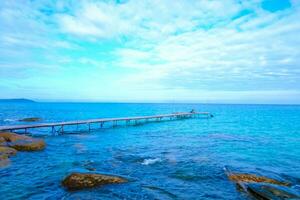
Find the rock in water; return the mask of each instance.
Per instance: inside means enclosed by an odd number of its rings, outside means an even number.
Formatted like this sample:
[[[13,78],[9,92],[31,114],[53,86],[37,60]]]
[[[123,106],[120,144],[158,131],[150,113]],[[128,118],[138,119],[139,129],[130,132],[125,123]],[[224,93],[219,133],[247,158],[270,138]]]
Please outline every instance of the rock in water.
[[[0,154],[0,168],[3,167],[7,166],[8,164],[9,166],[10,160],[8,159],[8,155],[4,154]]]
[[[41,121],[41,118],[35,117],[30,117],[32,118],[27,118],[21,119],[18,121],[25,122],[32,122]]]
[[[277,180],[262,176],[258,176],[250,174],[231,174],[230,176],[229,174],[229,179],[235,182],[239,182],[256,183],[269,183],[278,185],[287,186],[291,184],[286,182],[281,182]]]
[[[291,183],[279,181],[277,180],[262,176],[257,176],[252,174],[234,173],[230,172],[226,167],[225,170],[225,171],[227,175],[230,180],[236,182],[236,183],[240,182],[253,183],[267,183],[284,186],[289,186],[290,184]]]
[[[39,139],[35,139],[31,137],[26,136],[13,133],[3,132],[4,133],[0,133],[0,138],[2,138],[4,139],[6,143],[5,146],[8,146],[20,151],[33,151],[40,150],[44,149],[45,145],[45,144],[44,140]]]
[[[14,149],[9,147],[4,147],[0,146],[0,167],[4,167],[8,165],[10,162],[10,160],[8,158],[11,156],[16,154],[18,152]]]
[[[123,183],[127,182],[127,180],[120,177],[104,175],[100,174],[82,173],[72,173],[63,180],[62,183],[63,186],[70,190],[78,190],[88,188],[90,188],[107,184],[109,184]]]
[[[9,146],[17,150],[22,151],[36,151],[44,149],[45,145],[45,144],[44,140],[36,139],[32,139],[28,140],[20,140],[10,143]]]
[[[8,159],[8,155],[4,154],[0,154],[0,161],[2,161]]]
[[[7,142],[14,142],[18,140],[24,140],[31,139],[30,137],[23,135],[21,135],[9,132],[1,132],[0,135],[0,139],[1,137],[3,141],[4,140]]]
[[[18,152],[14,149],[9,147],[5,147],[1,146],[3,147],[0,146],[0,155],[4,155],[2,154],[9,156],[14,155]]]
[[[269,200],[282,199],[300,199],[300,194],[289,187],[284,186],[280,186],[271,184],[259,183],[249,183],[247,184],[243,184],[245,185],[244,187],[248,193],[255,197],[259,199],[265,199]]]
[[[0,137],[0,146],[6,146],[6,140],[2,137]]]

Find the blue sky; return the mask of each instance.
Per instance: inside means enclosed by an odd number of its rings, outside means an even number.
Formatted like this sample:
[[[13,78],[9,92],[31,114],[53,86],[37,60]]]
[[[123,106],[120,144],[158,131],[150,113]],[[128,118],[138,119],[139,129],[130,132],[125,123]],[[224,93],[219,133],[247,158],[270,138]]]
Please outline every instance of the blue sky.
[[[0,4],[0,98],[30,98],[38,100],[72,101],[181,102],[233,103],[300,103],[300,1],[296,0],[287,1],[283,0],[225,0],[195,1],[189,0],[181,1],[166,0],[92,1],[50,1],[2,0]]]

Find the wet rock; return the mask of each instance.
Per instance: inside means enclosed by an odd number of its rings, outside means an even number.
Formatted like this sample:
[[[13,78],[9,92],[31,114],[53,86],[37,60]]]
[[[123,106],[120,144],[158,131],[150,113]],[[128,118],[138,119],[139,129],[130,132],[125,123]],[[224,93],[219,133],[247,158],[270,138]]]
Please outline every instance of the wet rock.
[[[0,168],[4,167],[8,165],[9,165],[10,161],[8,158],[8,155],[4,154],[0,154]]]
[[[63,186],[70,190],[78,190],[88,188],[90,188],[103,185],[110,184],[124,183],[128,181],[127,180],[123,178],[115,176],[110,176],[101,174],[83,173],[72,173],[63,180],[62,183]]]
[[[4,155],[11,156],[16,154],[18,152],[14,149],[9,147],[2,147],[4,146],[0,147],[0,155]]]
[[[1,139],[7,142],[14,142],[18,140],[23,140],[30,139],[30,137],[23,135],[21,135],[9,132],[1,132],[0,134],[0,138],[3,138]]]
[[[19,121],[24,122],[32,122],[41,121],[41,118],[36,117],[32,117],[30,118],[24,118],[19,120]]]
[[[0,137],[0,146],[6,146],[6,140],[2,137]]]
[[[7,159],[8,159],[8,155],[6,154],[0,154],[0,161]]]
[[[256,183],[269,183],[278,185],[287,186],[291,183],[283,182],[277,180],[262,176],[258,176],[251,174],[232,174],[228,176],[231,181],[238,182]]]
[[[280,186],[271,184],[259,183],[240,183],[246,192],[252,196],[256,197],[258,199],[265,199],[269,200],[278,199],[300,199],[300,195],[299,192],[296,191],[289,187],[284,186]]]
[[[225,166],[225,172],[230,180],[236,182],[236,183],[240,182],[253,183],[267,183],[284,186],[289,186],[290,184],[291,183],[285,182],[284,182],[277,180],[262,176],[258,176],[253,174],[239,173],[234,173],[230,172]]]
[[[22,151],[36,151],[41,150],[45,148],[45,144],[44,140],[38,139],[32,139],[28,140],[20,140],[10,143],[9,146],[17,150]]]
[[[39,139],[35,139],[31,137],[23,135],[21,135],[13,133],[6,132],[2,132],[1,134],[0,132],[0,138],[2,138],[4,139],[6,143],[5,146],[8,146],[20,151],[35,151],[44,149],[45,145],[45,144],[44,140]]]
[[[10,164],[10,162],[9,157],[16,154],[18,152],[14,149],[9,147],[0,147],[0,165],[1,169],[3,167],[5,167]]]

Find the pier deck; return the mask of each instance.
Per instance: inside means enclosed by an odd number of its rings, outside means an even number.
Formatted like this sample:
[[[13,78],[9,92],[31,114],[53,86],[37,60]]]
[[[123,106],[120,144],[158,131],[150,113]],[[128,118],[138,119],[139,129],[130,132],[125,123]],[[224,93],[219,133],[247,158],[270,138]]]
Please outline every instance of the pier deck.
[[[99,123],[101,128],[103,127],[104,123],[108,123],[109,122],[113,123],[113,127],[117,125],[117,122],[122,122],[120,121],[126,122],[126,125],[130,125],[130,121],[134,121],[136,125],[139,121],[144,120],[147,122],[151,120],[153,120],[160,121],[164,119],[168,119],[170,120],[191,118],[204,115],[208,118],[212,117],[212,115],[208,112],[180,112],[178,113],[167,114],[161,115],[143,116],[133,117],[109,118],[94,119],[86,120],[69,121],[65,122],[47,123],[42,123],[23,125],[16,125],[0,126],[0,131],[6,131],[25,130],[25,134],[26,133],[28,129],[39,128],[43,128],[48,127],[52,128],[52,133],[59,132],[61,133],[64,132],[64,126],[73,125],[87,124],[88,125],[88,129],[91,130],[90,124],[91,125],[92,124]],[[60,129],[56,130],[57,126]]]

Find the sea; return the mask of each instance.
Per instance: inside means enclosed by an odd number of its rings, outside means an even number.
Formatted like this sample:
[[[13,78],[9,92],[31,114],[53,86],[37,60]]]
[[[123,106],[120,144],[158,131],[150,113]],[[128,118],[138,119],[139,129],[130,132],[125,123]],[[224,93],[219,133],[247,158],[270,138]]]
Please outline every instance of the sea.
[[[89,119],[153,115],[189,111],[193,109],[200,112],[205,111],[213,114],[212,118],[201,117],[197,118],[133,124],[129,126],[125,124],[119,124],[115,128],[110,124],[106,124],[101,128],[98,123],[91,126],[92,130],[88,131],[88,125],[72,126],[65,128],[64,134],[51,134],[51,128],[33,129],[28,130],[33,137],[43,138],[47,145],[43,151],[31,152],[18,152],[16,156],[10,157],[11,163],[8,167],[0,168],[0,199],[32,199],[36,200],[45,199],[134,199],[138,200],[147,199],[201,199],[205,200],[214,199],[236,200],[251,199],[248,195],[238,190],[235,184],[229,180],[224,171],[224,167],[228,167],[236,172],[248,173],[287,180],[300,189],[300,105],[239,105],[227,104],[139,103],[0,103],[0,125],[6,125],[25,124],[18,119],[30,117],[38,117],[43,120],[39,123]],[[61,181],[72,172],[81,172],[98,173],[121,176],[130,181],[123,184],[110,185],[77,191],[68,191],[61,185]]]

